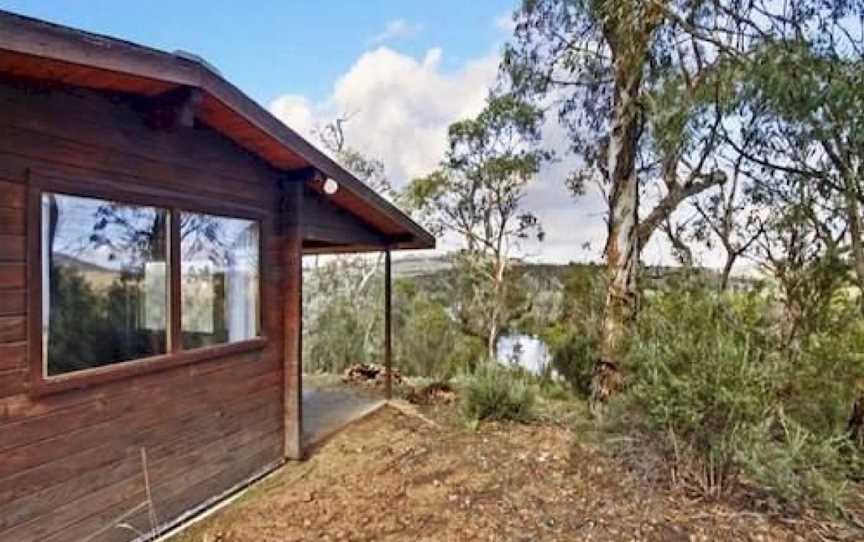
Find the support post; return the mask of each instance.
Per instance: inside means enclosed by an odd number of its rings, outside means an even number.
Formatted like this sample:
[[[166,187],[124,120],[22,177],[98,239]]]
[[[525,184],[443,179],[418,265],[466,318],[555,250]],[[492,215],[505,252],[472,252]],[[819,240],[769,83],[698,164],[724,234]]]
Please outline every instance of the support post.
[[[284,457],[297,460],[303,458],[302,439],[302,249],[302,182],[290,181],[283,184],[282,231],[282,244],[281,248],[282,266],[283,334],[283,405],[284,427]]]
[[[392,294],[391,290],[392,286],[391,273],[391,252],[389,246],[385,251],[385,272],[384,299],[385,305],[384,330],[385,334],[384,339],[384,348],[386,379],[386,398],[388,401],[392,399]]]

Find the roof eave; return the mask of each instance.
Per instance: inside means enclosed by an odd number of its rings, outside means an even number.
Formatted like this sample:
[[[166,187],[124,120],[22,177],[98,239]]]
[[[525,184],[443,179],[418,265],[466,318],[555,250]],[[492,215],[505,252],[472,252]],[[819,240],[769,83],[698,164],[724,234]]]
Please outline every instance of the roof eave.
[[[214,98],[236,115],[279,144],[293,152],[323,174],[333,179],[363,202],[403,228],[405,233],[412,236],[411,248],[435,248],[435,238],[421,226],[318,149],[229,82],[205,63],[192,58],[182,57],[133,43],[6,12],[0,10],[0,50],[115,72],[177,85],[200,89]]]

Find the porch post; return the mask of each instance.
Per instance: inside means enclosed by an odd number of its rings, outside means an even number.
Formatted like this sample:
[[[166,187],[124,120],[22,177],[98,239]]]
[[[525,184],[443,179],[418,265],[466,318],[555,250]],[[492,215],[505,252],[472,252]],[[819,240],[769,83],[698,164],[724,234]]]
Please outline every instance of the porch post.
[[[282,287],[283,311],[283,379],[284,457],[291,459],[302,459],[303,454],[301,437],[302,433],[302,220],[302,205],[303,183],[299,181],[284,182],[284,200],[282,222],[284,226],[282,244],[282,266],[283,270]]]
[[[391,315],[392,309],[391,286],[391,252],[389,246],[385,251],[385,284],[384,292],[385,312],[384,325],[385,329],[384,344],[384,349],[386,376],[386,400],[392,399],[392,329]]]

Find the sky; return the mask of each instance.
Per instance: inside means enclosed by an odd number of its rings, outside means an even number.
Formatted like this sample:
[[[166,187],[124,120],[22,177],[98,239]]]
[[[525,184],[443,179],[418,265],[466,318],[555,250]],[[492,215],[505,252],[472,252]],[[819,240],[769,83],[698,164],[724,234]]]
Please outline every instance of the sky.
[[[201,56],[229,80],[295,130],[315,142],[315,130],[338,117],[349,117],[345,130],[347,144],[384,163],[392,183],[399,189],[414,177],[430,173],[444,156],[447,125],[479,113],[490,86],[495,82],[501,51],[512,31],[511,15],[519,0],[446,0],[424,1],[394,0],[288,0],[264,2],[177,0],[122,1],[90,0],[0,0],[1,9],[116,37],[167,51],[183,50]],[[563,181],[579,161],[566,153],[566,135],[552,119],[544,131],[544,143],[558,152],[562,159],[544,169],[529,188],[524,204],[538,216],[547,234],[544,242],[519,246],[519,254],[535,261],[558,262],[599,260],[605,234],[604,207],[599,193],[590,193],[575,201],[566,191]],[[667,246],[655,240],[644,252],[647,264],[669,261]],[[456,247],[450,238],[438,244],[445,250]]]

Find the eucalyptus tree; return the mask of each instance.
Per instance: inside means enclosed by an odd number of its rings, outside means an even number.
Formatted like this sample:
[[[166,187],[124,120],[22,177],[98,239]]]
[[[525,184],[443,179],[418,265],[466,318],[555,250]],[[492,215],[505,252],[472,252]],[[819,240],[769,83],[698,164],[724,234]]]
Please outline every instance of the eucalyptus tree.
[[[449,127],[449,147],[445,159],[437,171],[412,181],[404,194],[405,201],[420,213],[424,221],[435,234],[451,233],[459,237],[463,244],[460,262],[471,285],[469,299],[462,301],[464,309],[476,308],[480,314],[480,331],[485,337],[488,357],[494,359],[496,343],[502,327],[508,320],[508,300],[513,292],[508,291],[509,270],[512,256],[519,243],[532,237],[542,241],[544,233],[536,216],[524,208],[523,201],[528,183],[533,180],[543,163],[552,159],[552,153],[539,147],[543,112],[511,95],[489,96],[485,107],[475,118],[456,122]]]
[[[349,254],[315,257],[304,281],[304,356],[311,360],[310,368],[327,371],[341,371],[349,363],[374,361],[382,352],[382,338],[379,332],[383,324],[381,308],[383,304],[383,252],[372,254]],[[389,199],[395,198],[395,193],[382,160],[367,155],[349,144],[345,129],[346,124],[350,122],[350,116],[342,116],[318,129],[316,135],[327,152],[338,162],[368,186]]]
[[[729,181],[718,187],[718,189],[694,199],[691,203],[697,214],[689,225],[690,237],[703,244],[709,249],[722,248],[724,256],[718,287],[721,292],[728,290],[733,269],[737,262],[751,253],[754,246],[760,238],[764,237],[764,224],[763,216],[766,211],[765,202],[754,196],[751,189],[753,182],[752,173],[745,169],[745,156],[738,154],[729,160],[726,166],[729,173]]]
[[[781,337],[791,358],[796,357],[801,348],[801,343],[813,333],[825,328],[826,316],[838,290],[848,283],[848,266],[842,257],[845,247],[846,230],[842,215],[831,202],[830,194],[807,176],[789,175],[782,184],[773,185],[754,185],[750,198],[757,199],[769,212],[756,215],[759,226],[749,257],[775,280],[779,290],[783,311],[780,321]]]
[[[738,149],[751,165],[770,177],[762,185],[763,191],[777,191],[802,178],[813,184],[820,195],[819,205],[832,209],[839,217],[858,286],[864,292],[864,252],[861,205],[864,201],[864,59],[861,55],[861,41],[849,37],[841,48],[836,40],[826,42],[822,36],[808,40],[802,37],[794,41],[766,47],[746,81],[754,107],[761,108],[760,139],[752,144]]]
[[[716,74],[732,51],[737,51],[742,37],[734,32],[735,16],[724,10],[745,9],[748,4],[721,6],[717,3],[662,0],[525,0],[514,16],[516,23],[514,41],[507,47],[502,67],[517,91],[545,107],[557,108],[559,121],[568,129],[571,151],[581,159],[581,166],[567,181],[574,194],[582,194],[590,181],[603,186],[608,202],[606,245],[607,295],[602,326],[600,350],[592,385],[592,410],[598,415],[619,380],[618,360],[639,301],[635,282],[641,248],[683,202],[727,180],[712,159],[724,113],[721,93],[730,90]],[[641,221],[642,194],[651,185],[659,186],[661,194]]]
[[[736,149],[765,180],[758,185],[759,191],[780,198],[797,191],[808,195],[805,204],[792,206],[786,221],[776,222],[766,232],[774,237],[761,243],[761,252],[785,292],[787,320],[801,322],[789,330],[793,345],[818,323],[817,310],[830,303],[834,291],[846,282],[850,265],[858,292],[859,310],[864,313],[864,247],[861,206],[864,202],[864,40],[861,29],[864,2],[849,0],[827,3],[799,0],[795,16],[777,22],[775,32],[783,37],[762,44],[742,79],[742,86],[753,117],[758,117],[760,136],[749,145],[740,145]],[[849,430],[857,442],[864,442],[864,398],[859,389],[849,421]],[[806,256],[811,260],[802,263],[800,259]]]

